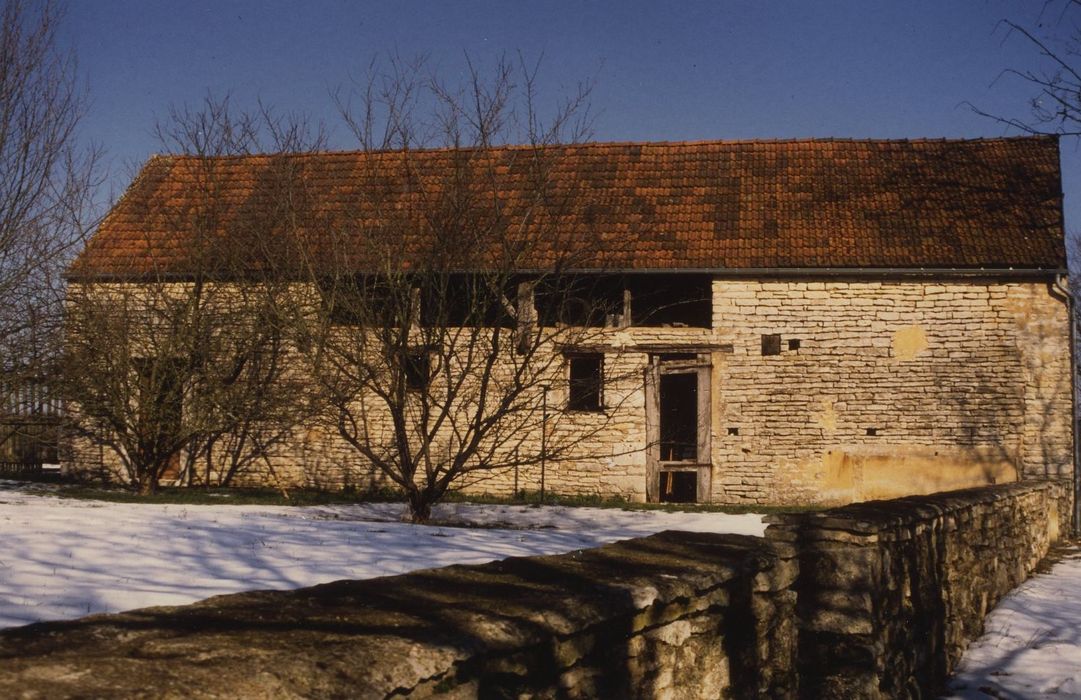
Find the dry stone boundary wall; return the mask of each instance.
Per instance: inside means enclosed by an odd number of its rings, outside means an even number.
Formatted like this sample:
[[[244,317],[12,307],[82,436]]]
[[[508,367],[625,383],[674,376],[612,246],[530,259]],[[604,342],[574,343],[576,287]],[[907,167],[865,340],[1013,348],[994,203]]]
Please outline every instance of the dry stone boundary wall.
[[[969,643],[982,634],[984,617],[1004,595],[1023,582],[1069,526],[1070,502],[1068,484],[1061,482],[1027,482],[858,504],[810,514],[774,516],[766,537],[775,542],[786,542],[797,548],[800,570],[798,583],[799,609],[800,685],[804,697],[839,698],[929,697],[941,689]]]
[[[794,692],[794,563],[760,538],[687,533],[663,534],[559,556],[510,559],[481,566],[457,566],[365,581],[343,581],[290,592],[256,592],[217,597],[190,606],[151,609],[27,627],[0,634],[0,698],[141,697],[194,698],[592,697],[719,697],[728,692],[743,697],[791,697]]]
[[[558,556],[519,558],[477,566],[456,566],[364,581],[343,581],[295,591],[262,591],[215,597],[190,606],[147,609],[0,632],[0,697],[237,698],[423,697],[832,698],[927,697],[939,689],[967,643],[981,632],[983,615],[1003,595],[1025,578],[1063,530],[1069,503],[1065,486],[1052,482],[1014,484],[855,505],[823,512],[774,518],[765,538],[673,532]]]

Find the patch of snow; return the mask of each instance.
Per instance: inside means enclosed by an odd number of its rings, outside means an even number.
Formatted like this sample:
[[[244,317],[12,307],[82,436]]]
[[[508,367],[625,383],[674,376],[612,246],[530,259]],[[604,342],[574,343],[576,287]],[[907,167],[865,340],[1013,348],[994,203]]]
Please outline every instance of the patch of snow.
[[[431,524],[465,527],[521,529],[549,529],[588,532],[597,529],[619,531],[623,539],[653,534],[667,529],[762,536],[765,529],[761,514],[745,514],[737,515],[703,512],[672,512],[606,508],[555,506],[497,505],[465,503],[445,503],[436,505],[432,513]],[[373,503],[341,506],[318,506],[301,509],[303,517],[388,522],[400,522],[406,518],[408,512],[404,505],[393,503]]]
[[[453,504],[438,505],[432,514],[437,525],[419,526],[401,522],[403,507],[397,504],[366,504],[306,507],[132,504],[60,499],[47,495],[51,489],[32,487],[23,482],[0,482],[0,628],[148,606],[183,604],[219,594],[256,589],[292,589],[340,579],[364,579],[453,564],[474,564],[508,557],[560,553],[671,529],[762,535],[762,516],[586,508]]]
[[[967,649],[949,685],[949,698],[964,700],[986,700],[990,698],[1081,698],[1081,550],[1077,550],[1053,566],[1049,573],[1034,576],[1003,599],[985,621],[986,633]]]

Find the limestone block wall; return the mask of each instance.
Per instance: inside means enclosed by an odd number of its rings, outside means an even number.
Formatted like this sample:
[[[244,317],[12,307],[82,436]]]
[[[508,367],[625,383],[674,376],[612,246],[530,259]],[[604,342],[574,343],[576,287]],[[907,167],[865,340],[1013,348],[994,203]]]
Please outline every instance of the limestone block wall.
[[[138,697],[215,698],[411,697],[484,698],[488,697],[639,698],[796,697],[794,595],[790,588],[796,573],[791,548],[756,538],[695,533],[665,533],[559,556],[511,559],[479,566],[456,566],[364,581],[341,581],[296,591],[262,591],[215,597],[191,606],[147,609],[65,623],[48,623],[0,632],[0,696],[11,698]]]
[[[772,516],[766,538],[795,546],[799,553],[799,663],[801,696],[816,698],[865,698],[936,697],[969,643],[982,634],[984,617],[1004,595],[1025,580],[1068,526],[1070,509],[1069,484],[1045,481],[1010,484],[893,500],[862,503],[810,514]]]
[[[1068,474],[1071,467],[1071,416],[1069,338],[1066,306],[1041,282],[925,282],[719,281],[714,282],[714,325],[718,338],[732,342],[733,354],[714,354],[714,501],[732,501],[840,503],[1009,481],[1017,478]],[[781,354],[763,357],[760,338],[768,334],[780,334]],[[738,428],[738,436],[729,435],[726,427]]]
[[[644,501],[646,493],[646,456],[647,444],[645,382],[651,354],[658,348],[708,348],[714,341],[713,330],[697,328],[627,328],[608,330],[594,347],[604,352],[604,409],[598,412],[565,410],[567,399],[566,366],[557,362],[558,371],[550,383],[548,424],[549,441],[566,446],[575,434],[587,433],[588,437],[565,454],[545,464],[545,487],[552,492],[583,495],[620,496],[633,501]],[[484,492],[508,495],[513,491],[514,477],[513,471],[488,474],[469,485],[466,492]],[[538,491],[541,478],[540,465],[518,470],[519,490]]]
[[[709,501],[722,502],[832,504],[1069,474],[1071,466],[1071,404],[1066,304],[1053,297],[1046,282],[960,281],[760,281],[717,278],[713,283],[713,328],[612,328],[590,335],[591,348],[605,353],[604,411],[596,413],[566,411],[566,364],[553,362],[546,425],[551,442],[565,445],[575,434],[588,437],[543,465],[545,486],[548,492],[646,499],[647,471],[646,376],[652,356],[660,352],[707,351],[711,364]],[[298,428],[295,437],[237,483],[251,485],[372,488],[388,483],[338,435],[334,415]],[[468,492],[509,495],[516,490],[539,491],[542,468],[539,464],[512,470],[474,473],[460,485]],[[118,466],[92,442],[74,440],[70,452],[74,469],[93,474]],[[763,355],[763,336],[779,336],[780,354]],[[523,447],[538,449],[541,435],[534,425]]]
[[[603,411],[567,411],[567,365],[557,357],[568,348],[552,346],[541,362],[552,365],[547,400],[548,447],[559,453],[543,465],[546,490],[556,493],[626,497],[630,500],[645,500],[646,452],[645,374],[655,348],[707,348],[715,341],[713,330],[698,328],[626,328],[592,332],[584,349],[604,353]],[[291,484],[336,488],[348,485],[364,488],[387,483],[339,436],[332,415],[298,431],[297,439],[276,452],[271,461],[275,473]],[[542,466],[537,464],[520,467],[516,475],[513,469],[479,472],[468,475],[460,485],[466,492],[511,496],[516,489],[534,492],[540,490]],[[541,437],[538,422],[524,441],[523,450],[539,451]],[[260,483],[266,475],[254,470],[249,476],[248,483]],[[541,401],[539,389],[531,399],[539,407]],[[572,445],[576,437],[584,435],[579,443]]]

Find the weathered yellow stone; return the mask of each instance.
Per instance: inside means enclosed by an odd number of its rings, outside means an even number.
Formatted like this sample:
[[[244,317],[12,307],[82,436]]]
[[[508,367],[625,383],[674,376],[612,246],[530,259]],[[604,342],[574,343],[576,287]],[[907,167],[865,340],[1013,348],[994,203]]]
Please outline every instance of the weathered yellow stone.
[[[920,325],[911,325],[898,329],[893,333],[892,346],[893,356],[897,359],[903,361],[913,360],[929,346],[925,330]]]
[[[834,407],[834,401],[828,398],[821,399],[821,410],[818,416],[818,424],[828,433],[836,432],[838,420],[837,413]]]
[[[1017,470],[1005,452],[992,449],[933,449],[901,445],[874,447],[850,445],[833,447],[819,460],[801,465],[809,478],[817,482],[821,501],[838,503],[891,498],[1017,481]]]

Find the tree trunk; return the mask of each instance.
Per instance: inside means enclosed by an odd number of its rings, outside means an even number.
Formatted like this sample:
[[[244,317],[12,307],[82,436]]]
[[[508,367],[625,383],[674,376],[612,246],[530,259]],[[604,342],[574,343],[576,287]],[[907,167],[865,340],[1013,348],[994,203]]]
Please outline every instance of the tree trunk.
[[[140,480],[138,484],[138,494],[142,496],[154,495],[157,491],[157,480],[149,475],[144,475]]]
[[[411,518],[411,522],[415,524],[422,524],[428,522],[431,516],[432,500],[426,493],[419,491],[414,491],[409,494],[408,500]]]

